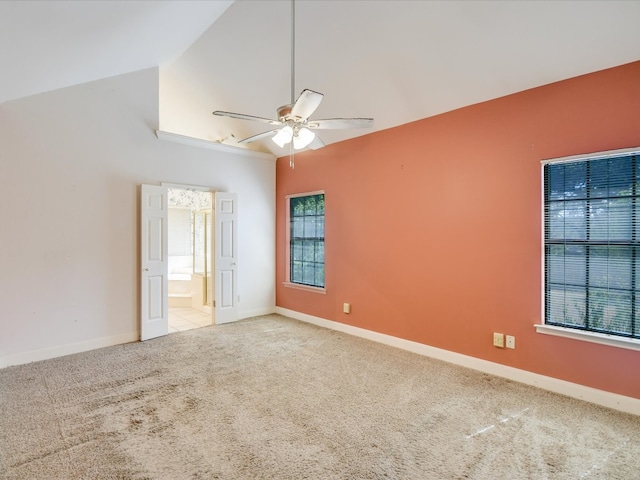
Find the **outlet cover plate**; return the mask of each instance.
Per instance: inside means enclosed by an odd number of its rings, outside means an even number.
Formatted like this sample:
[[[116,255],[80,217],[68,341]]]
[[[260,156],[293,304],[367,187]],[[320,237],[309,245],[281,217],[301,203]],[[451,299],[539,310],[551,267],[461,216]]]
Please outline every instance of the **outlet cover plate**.
[[[504,334],[502,333],[495,333],[494,331],[493,336],[493,344],[495,347],[504,348]]]

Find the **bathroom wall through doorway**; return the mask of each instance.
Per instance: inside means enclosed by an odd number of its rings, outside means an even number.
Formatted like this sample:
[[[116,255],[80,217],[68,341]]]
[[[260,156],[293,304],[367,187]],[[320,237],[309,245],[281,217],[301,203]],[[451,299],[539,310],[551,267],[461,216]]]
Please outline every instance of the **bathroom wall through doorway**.
[[[201,187],[179,186],[169,186],[168,191],[168,294],[169,318],[169,334],[181,331],[213,324],[214,309],[212,308],[214,291],[212,269],[212,252],[213,192]]]

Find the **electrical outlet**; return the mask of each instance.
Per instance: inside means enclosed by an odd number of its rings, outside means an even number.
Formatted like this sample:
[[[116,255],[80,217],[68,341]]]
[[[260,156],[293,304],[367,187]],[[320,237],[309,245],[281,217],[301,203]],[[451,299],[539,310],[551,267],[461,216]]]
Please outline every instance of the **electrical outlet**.
[[[504,334],[502,333],[495,333],[494,331],[493,336],[493,344],[495,347],[504,348]]]
[[[515,336],[508,335],[507,334],[505,338],[506,342],[506,348],[513,349],[515,349]]]
[[[344,303],[343,306],[343,312],[347,314],[351,313],[350,312],[350,304],[348,303]]]

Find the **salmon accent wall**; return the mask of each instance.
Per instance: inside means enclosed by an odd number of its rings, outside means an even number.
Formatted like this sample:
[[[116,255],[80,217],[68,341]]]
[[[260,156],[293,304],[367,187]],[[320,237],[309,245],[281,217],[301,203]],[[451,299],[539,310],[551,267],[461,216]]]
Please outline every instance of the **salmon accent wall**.
[[[278,159],[276,175],[277,237],[276,306],[401,338],[614,393],[640,398],[640,352],[536,333],[534,324],[542,322],[541,159],[640,146],[640,61],[626,65],[554,83],[296,155],[295,170],[290,170],[288,157]],[[326,214],[325,225],[326,295],[284,287],[285,271],[286,195],[319,190],[325,190]],[[492,346],[492,331],[516,336],[516,350],[499,349]],[[351,314],[341,312],[344,302],[351,303]]]

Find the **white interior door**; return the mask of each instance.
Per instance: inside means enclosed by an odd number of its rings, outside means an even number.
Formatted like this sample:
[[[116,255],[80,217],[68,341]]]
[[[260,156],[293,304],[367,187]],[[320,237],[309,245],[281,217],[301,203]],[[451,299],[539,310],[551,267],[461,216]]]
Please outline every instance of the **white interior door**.
[[[168,219],[168,209],[167,188],[162,186],[141,185],[141,249],[140,253],[141,263],[141,299],[140,336],[142,341],[168,334],[168,253],[167,249],[168,233],[167,225]]]
[[[215,289],[214,316],[216,324],[228,323],[238,319],[237,265],[237,194],[233,193],[215,192],[214,197],[215,206],[214,225],[215,234],[214,247],[215,255],[214,259]]]

